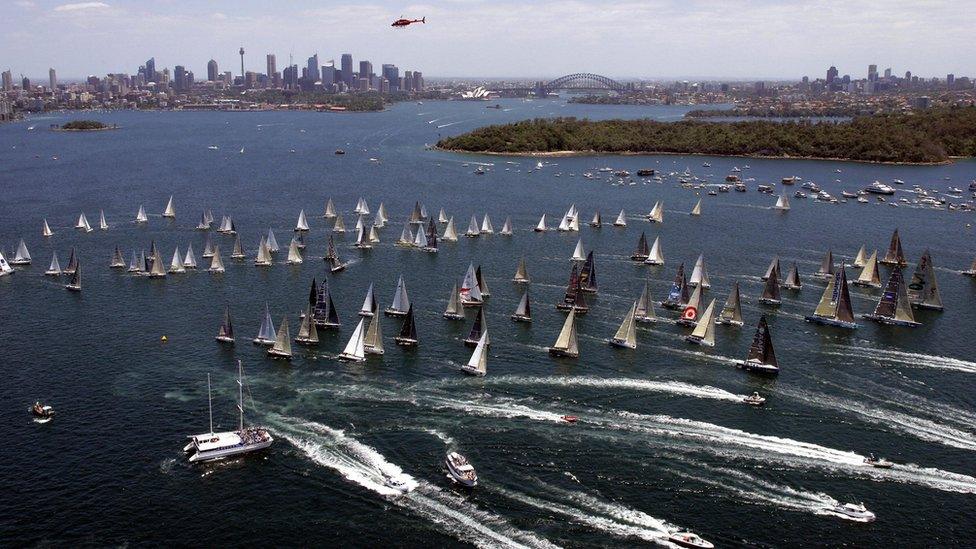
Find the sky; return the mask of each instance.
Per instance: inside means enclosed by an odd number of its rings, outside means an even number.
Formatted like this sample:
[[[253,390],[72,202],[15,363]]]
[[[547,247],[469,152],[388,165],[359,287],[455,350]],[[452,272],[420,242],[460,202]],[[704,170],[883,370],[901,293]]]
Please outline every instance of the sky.
[[[402,70],[421,70],[426,77],[517,77],[550,78],[574,72],[592,72],[616,78],[724,78],[733,79],[822,77],[830,65],[855,78],[865,76],[870,62],[901,76],[907,69],[921,76],[976,75],[976,0],[448,0],[433,2],[270,0],[0,0],[4,31],[0,36],[0,69],[45,80],[50,66],[64,79],[118,72],[134,73],[150,57],[155,57],[157,69],[181,64],[205,79],[207,60],[214,58],[222,70],[240,71],[238,48],[244,46],[246,69],[265,73],[265,53],[276,53],[279,72],[287,65],[289,53],[300,67],[316,51],[322,64],[351,52],[355,61],[369,59],[378,73],[381,63],[395,63]],[[425,18],[428,23],[395,30],[389,24],[398,17]]]

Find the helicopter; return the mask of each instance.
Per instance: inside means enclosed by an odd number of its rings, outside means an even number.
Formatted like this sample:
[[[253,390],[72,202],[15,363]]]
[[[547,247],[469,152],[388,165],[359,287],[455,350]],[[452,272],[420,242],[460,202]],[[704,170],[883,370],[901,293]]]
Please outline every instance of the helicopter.
[[[407,19],[402,17],[394,21],[391,25],[393,27],[406,27],[414,23],[420,23],[425,24],[425,16],[421,19]]]

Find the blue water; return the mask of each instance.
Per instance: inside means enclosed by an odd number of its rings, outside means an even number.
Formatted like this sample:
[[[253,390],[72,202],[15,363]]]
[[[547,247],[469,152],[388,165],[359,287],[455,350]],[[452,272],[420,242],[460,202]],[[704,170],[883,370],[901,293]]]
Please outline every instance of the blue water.
[[[382,113],[95,113],[85,116],[121,125],[118,131],[57,134],[46,127],[83,116],[56,115],[0,126],[0,245],[6,255],[24,237],[35,262],[0,280],[0,350],[3,372],[0,530],[12,545],[207,544],[531,545],[595,546],[652,543],[670,529],[687,528],[720,545],[969,546],[976,533],[971,517],[976,489],[976,362],[972,357],[974,281],[959,274],[975,256],[971,213],[796,200],[786,215],[769,209],[775,198],[754,192],[704,196],[702,217],[687,216],[698,197],[673,179],[619,186],[579,176],[600,167],[685,171],[717,184],[736,165],[752,187],[796,174],[834,193],[894,179],[928,188],[963,187],[976,176],[974,161],[927,167],[682,156],[557,158],[530,174],[535,159],[459,155],[425,149],[425,144],[487,124],[550,116],[680,119],[687,108],[573,105],[561,100],[505,101],[499,111],[477,103],[400,104]],[[805,324],[824,287],[809,276],[827,249],[849,262],[861,244],[882,253],[897,226],[912,265],[927,247],[934,257],[946,311],[917,313],[919,329],[884,327],[865,321],[854,333]],[[268,360],[251,342],[267,302],[277,325],[286,314],[294,336],[312,277],[322,280],[329,224],[320,215],[331,196],[351,229],[360,195],[374,212],[383,201],[392,220],[371,252],[352,249],[353,233],[338,238],[341,256],[353,262],[345,272],[328,277],[343,325],[289,363]],[[637,350],[617,350],[605,344],[648,278],[656,299],[663,299],[680,261],[689,269],[703,252],[713,287],[705,295],[722,305],[733,280],[742,285],[745,328],[718,327],[715,348],[690,347],[668,311],[660,324],[639,326]],[[231,238],[213,235],[225,254],[226,274],[190,273],[151,281],[107,268],[116,244],[128,255],[157,242],[168,265],[174,249],[192,243],[202,267],[203,234],[192,229],[205,208],[233,216],[251,260],[230,261]],[[268,426],[278,440],[270,452],[209,466],[189,466],[180,451],[187,435],[207,430],[206,374],[213,375],[216,428],[234,428],[237,358],[249,374],[248,420]],[[358,365],[335,360],[353,330],[366,287],[374,282],[381,308],[389,304],[401,273],[417,312],[420,346],[406,351],[392,344],[401,321],[382,318],[387,354]],[[486,379],[467,378],[457,371],[471,353],[462,343],[474,317],[455,323],[441,318],[450,288],[471,262],[482,266],[492,293],[486,309],[492,343]],[[580,323],[580,359],[551,359],[543,349],[554,341],[564,318],[553,306],[562,298],[577,238],[595,252],[601,291]],[[497,231],[510,215],[517,234],[446,242],[437,255],[393,247],[403,223],[418,199],[435,215],[442,206],[463,231],[471,215],[490,214]],[[303,266],[287,266],[280,252],[272,268],[253,267],[253,251],[270,226],[284,246],[302,208],[312,225]],[[730,365],[746,353],[759,314],[767,313],[782,371],[776,379],[753,377]],[[800,267],[804,290],[785,293],[780,310],[759,306],[760,278],[773,255]],[[553,225],[574,202],[587,222],[597,208],[609,223],[623,207],[630,225],[569,234],[531,232],[543,212]],[[477,466],[482,484],[471,493],[454,489],[440,464],[449,449],[463,453]],[[63,265],[74,246],[83,265],[83,292],[74,295],[43,273],[55,249]],[[522,255],[532,278],[533,323],[509,321],[522,291],[509,282]],[[662,238],[665,266],[634,265],[628,258],[641,232]],[[879,520],[860,525],[818,512],[832,500],[864,502]],[[231,308],[239,341],[230,349],[213,341],[225,304]],[[54,404],[59,416],[45,426],[32,422],[26,408],[37,399]],[[81,210],[95,226],[103,208],[111,229],[84,234],[71,229]],[[856,314],[872,311],[879,291],[851,288]],[[418,485],[409,495],[392,498],[383,484],[384,473]],[[901,464],[890,472],[863,467],[860,459],[872,451]],[[641,218],[659,198],[665,205],[665,223],[651,226]],[[744,407],[736,397],[757,391],[769,398],[763,409]],[[175,195],[176,221],[160,217],[169,195]],[[146,227],[132,223],[140,204],[151,214]],[[45,217],[56,234],[47,240],[39,235]],[[564,413],[581,416],[574,426],[558,420]],[[493,164],[486,175],[473,174],[477,163]]]

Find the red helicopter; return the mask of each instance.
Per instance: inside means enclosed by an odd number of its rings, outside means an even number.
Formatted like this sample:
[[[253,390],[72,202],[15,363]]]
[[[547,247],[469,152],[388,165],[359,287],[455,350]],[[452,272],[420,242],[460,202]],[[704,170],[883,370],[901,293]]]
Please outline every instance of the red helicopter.
[[[401,18],[394,21],[391,25],[393,27],[406,27],[414,23],[420,23],[425,24],[425,17],[421,19],[412,19],[414,20],[409,19]]]

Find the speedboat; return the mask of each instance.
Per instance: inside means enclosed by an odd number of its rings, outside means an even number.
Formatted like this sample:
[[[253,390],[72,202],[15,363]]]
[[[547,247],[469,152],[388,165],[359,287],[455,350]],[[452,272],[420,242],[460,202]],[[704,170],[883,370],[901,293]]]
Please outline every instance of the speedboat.
[[[669,535],[668,540],[670,542],[685,547],[696,549],[712,549],[714,545],[696,534],[689,532],[674,532]]]
[[[759,407],[765,404],[766,400],[765,398],[760,396],[758,392],[754,392],[753,394],[743,399],[743,402],[751,406]]]
[[[31,412],[37,421],[45,423],[53,419],[55,412],[52,406],[41,404],[38,400],[31,408]]]
[[[794,194],[794,197],[800,199],[807,198],[807,194],[801,191],[797,190]]]
[[[398,478],[392,477],[393,476],[384,475],[384,485],[390,488],[405,494],[409,492],[411,488],[406,482]]]
[[[864,504],[845,503],[841,505],[837,505],[826,509],[826,511],[846,519],[861,522],[874,522],[877,516],[872,512],[866,509]]]
[[[578,416],[570,415],[565,415],[560,417],[562,420],[568,423],[575,423],[579,420]]]
[[[875,181],[863,190],[875,194],[888,195],[892,195],[896,192],[893,188],[878,181]]]
[[[892,468],[894,464],[891,462],[883,458],[877,457],[872,453],[868,457],[864,458],[864,464],[869,465],[873,467],[880,468]]]
[[[451,452],[445,457],[445,462],[451,479],[465,487],[475,487],[477,484],[477,475],[474,468],[465,457],[456,452]]]

